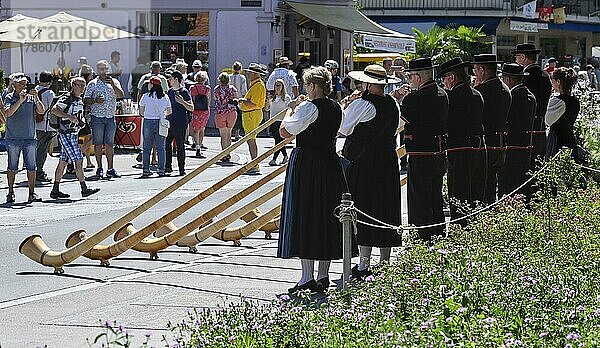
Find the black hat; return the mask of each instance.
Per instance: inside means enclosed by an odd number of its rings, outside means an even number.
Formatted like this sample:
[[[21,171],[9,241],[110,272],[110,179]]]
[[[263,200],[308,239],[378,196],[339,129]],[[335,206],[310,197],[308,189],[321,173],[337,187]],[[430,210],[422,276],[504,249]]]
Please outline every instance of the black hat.
[[[424,58],[420,58],[408,61],[408,67],[409,68],[404,71],[418,71],[432,69],[435,67],[432,64],[431,58],[427,57]]]
[[[519,76],[525,76],[530,74],[528,72],[524,72],[524,67],[516,63],[505,63],[502,68],[502,75]]]
[[[440,75],[443,75],[451,71],[457,70],[461,68],[463,68],[469,65],[471,63],[468,61],[464,61],[459,57],[450,60],[441,64],[439,67],[440,71]]]
[[[473,57],[473,58],[472,64],[501,64],[502,62],[497,59],[497,55],[495,54],[478,54]]]
[[[535,44],[531,43],[524,43],[522,44],[518,44],[516,45],[516,49],[511,52],[513,55],[516,54],[522,53],[523,54],[533,53],[537,54],[541,52],[541,50],[540,49],[536,49]]]

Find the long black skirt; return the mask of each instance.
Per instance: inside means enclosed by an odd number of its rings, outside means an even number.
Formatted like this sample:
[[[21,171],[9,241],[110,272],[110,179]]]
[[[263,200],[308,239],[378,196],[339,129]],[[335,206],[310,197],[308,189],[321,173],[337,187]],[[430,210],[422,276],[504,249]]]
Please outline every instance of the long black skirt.
[[[340,163],[338,157],[334,152],[323,154],[316,153],[310,149],[297,147],[292,152],[287,169],[282,203],[281,224],[277,256],[281,258],[290,258],[297,257],[303,259],[324,260],[342,259],[342,225],[334,215],[334,209],[340,205],[344,184]]]

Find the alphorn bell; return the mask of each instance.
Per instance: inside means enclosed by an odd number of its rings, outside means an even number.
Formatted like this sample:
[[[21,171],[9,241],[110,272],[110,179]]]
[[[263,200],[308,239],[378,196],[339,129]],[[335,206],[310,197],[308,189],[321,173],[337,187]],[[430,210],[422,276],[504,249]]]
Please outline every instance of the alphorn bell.
[[[259,229],[261,225],[279,215],[281,210],[281,205],[277,205],[277,206],[268,211],[268,212],[257,217],[243,226],[235,228],[227,228],[216,233],[212,237],[225,241],[231,241],[238,242],[242,239],[250,235]]]
[[[212,217],[216,215],[215,211],[223,211],[230,207],[232,203],[241,199],[237,194],[226,201],[185,225],[181,227],[177,230],[160,238],[153,239],[149,241],[143,241],[134,247],[135,251],[148,252],[150,255],[150,259],[158,259],[158,252],[172,245],[176,245],[177,241],[181,239],[195,229]],[[247,210],[252,209],[262,204],[275,196],[281,192],[283,188],[283,183],[274,189],[264,194],[253,201],[246,205]],[[130,225],[125,228],[119,230],[114,236],[115,240],[125,237],[129,233],[134,231],[133,227]]]
[[[229,225],[237,220],[240,216],[271,199],[283,191],[283,184],[280,185],[244,206],[232,212],[221,219],[214,222],[194,233],[183,238],[177,242],[177,246],[182,246],[193,247],[200,242],[201,242],[214,235],[225,228]],[[254,230],[257,230],[260,226],[259,226]],[[239,245],[239,242],[234,244]],[[266,223],[269,220],[265,220]]]
[[[132,248],[138,251],[147,251],[145,247],[139,247],[143,250],[136,249],[135,246],[140,243],[153,232],[156,226],[160,226],[160,238],[178,229],[171,221],[185,212],[245,172],[270,155],[284,146],[292,140],[285,139],[289,141],[282,142],[213,185],[162,217],[150,224],[139,230],[132,229],[132,224],[130,223],[118,230],[119,236],[124,236],[123,238],[115,239],[115,242],[109,245],[96,245],[82,256],[96,260],[100,260],[101,265],[105,266],[109,266],[109,260]],[[80,233],[76,232],[67,237],[66,246],[69,247],[85,239],[85,233]],[[278,175],[284,171],[285,167],[284,165],[268,175],[260,179],[258,183],[265,183]],[[156,238],[144,241],[147,243],[156,243]],[[206,224],[213,218],[209,216],[209,219],[201,224]],[[157,253],[151,253],[153,257]],[[124,234],[125,231],[132,232]]]
[[[54,267],[54,273],[64,273],[63,265],[71,262],[86,253],[96,245],[107,238],[117,230],[136,218],[176,190],[191,180],[260,132],[268,127],[273,123],[283,117],[290,109],[285,109],[278,114],[247,134],[239,141],[234,143],[189,173],[170,185],[154,196],[99,231],[78,243],[67,249],[62,251],[55,251],[50,249],[43,240],[40,235],[32,235],[23,240],[19,247],[19,252],[23,254],[32,260],[46,266]],[[144,231],[149,235],[155,230],[167,222],[158,224],[148,231]],[[130,244],[135,244],[140,241],[135,241]],[[121,254],[124,251],[118,250]],[[136,239],[140,236],[132,237]]]
[[[267,222],[264,226],[263,226],[258,229],[265,232],[265,239],[270,239],[272,238],[271,234],[279,230],[279,218],[277,217]],[[243,216],[239,218],[247,223],[261,216],[262,214],[259,209],[254,209]]]

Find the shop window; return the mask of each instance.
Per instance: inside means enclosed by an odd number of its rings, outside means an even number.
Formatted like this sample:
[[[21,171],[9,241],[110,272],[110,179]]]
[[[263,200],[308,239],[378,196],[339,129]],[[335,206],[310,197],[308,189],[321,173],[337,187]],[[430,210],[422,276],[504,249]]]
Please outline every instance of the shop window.
[[[138,31],[141,35],[156,36],[209,36],[209,13],[139,13],[139,24]]]

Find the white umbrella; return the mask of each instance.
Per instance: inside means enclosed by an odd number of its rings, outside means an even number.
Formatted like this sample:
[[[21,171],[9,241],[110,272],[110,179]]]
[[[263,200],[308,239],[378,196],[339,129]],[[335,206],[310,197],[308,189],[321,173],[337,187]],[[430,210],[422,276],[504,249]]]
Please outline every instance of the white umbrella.
[[[27,26],[27,30],[14,30],[3,32],[0,28],[0,42],[10,42],[22,44],[27,43],[43,43],[66,42],[104,42],[124,38],[132,38],[137,37],[135,34],[97,22],[85,18],[74,16],[64,12],[60,12],[54,15],[40,19],[37,23]],[[65,51],[61,48],[61,57]]]
[[[11,32],[16,34],[20,32],[24,33],[29,28],[34,27],[41,21],[38,18],[30,17],[21,14],[17,14],[1,22],[0,23],[0,35],[1,35],[7,32]],[[21,51],[21,70],[23,70],[23,54],[22,50],[23,48],[22,44],[17,41],[10,41],[0,40],[0,49],[12,48],[16,47],[20,47]]]

